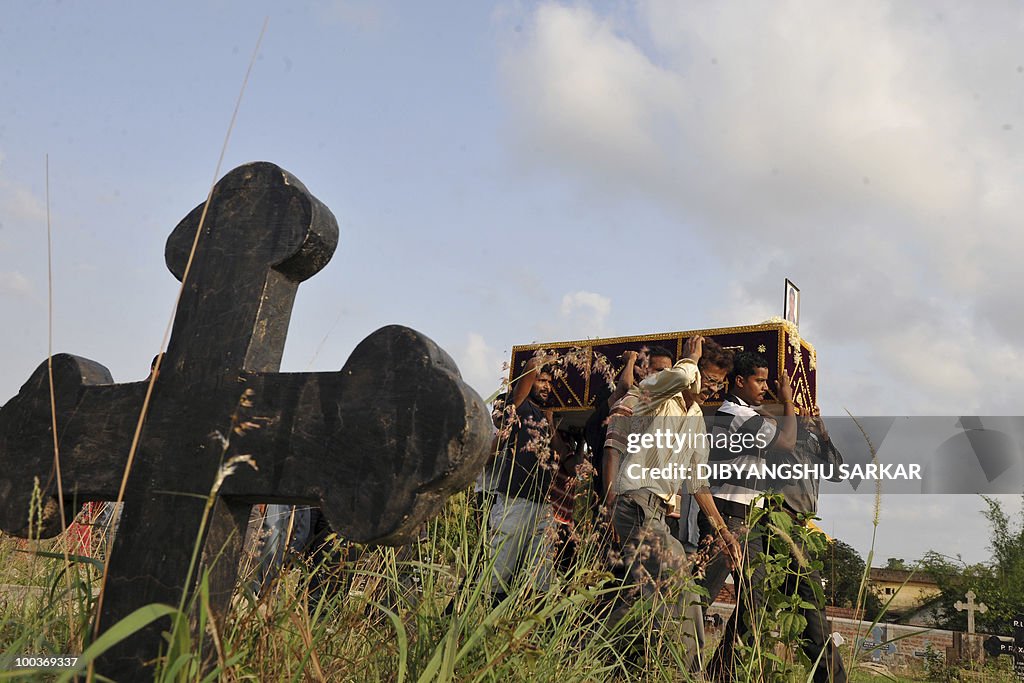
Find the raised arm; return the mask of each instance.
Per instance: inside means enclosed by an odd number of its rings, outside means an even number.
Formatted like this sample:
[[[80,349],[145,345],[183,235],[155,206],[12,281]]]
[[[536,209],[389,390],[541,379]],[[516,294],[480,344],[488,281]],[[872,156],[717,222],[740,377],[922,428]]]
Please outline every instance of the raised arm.
[[[614,487],[614,483],[618,477],[620,458],[620,454],[618,450],[607,445],[603,450],[602,459],[602,471],[604,491],[603,492],[603,504],[610,511],[614,506],[615,498]]]
[[[539,357],[535,356],[529,359],[525,365],[523,374],[515,380],[514,386],[511,397],[513,403],[517,409],[523,404],[530,395],[532,389],[542,365]]]
[[[637,401],[635,389],[614,405],[609,418],[607,435],[602,455],[602,473],[605,490],[601,492],[604,496],[604,503],[610,511],[615,499],[614,485],[618,477],[621,459],[627,448],[627,443],[632,426],[633,408]]]
[[[687,339],[683,351],[684,356],[671,368],[662,371],[645,379],[640,385],[641,389],[647,400],[654,401],[670,397],[680,392],[689,390],[695,394],[700,392],[700,375],[698,367],[698,362],[702,354],[703,344],[703,337],[696,336]]]
[[[639,354],[635,351],[631,350],[624,352],[623,356],[626,362],[617,382],[614,391],[608,399],[608,403],[609,407],[614,405],[617,401],[624,397],[629,390],[633,385],[635,364]]]
[[[776,381],[779,397],[783,404],[784,413],[778,422],[779,433],[772,447],[775,450],[790,454],[794,452],[797,436],[797,423],[793,396],[792,379],[783,369],[782,374],[782,381]]]

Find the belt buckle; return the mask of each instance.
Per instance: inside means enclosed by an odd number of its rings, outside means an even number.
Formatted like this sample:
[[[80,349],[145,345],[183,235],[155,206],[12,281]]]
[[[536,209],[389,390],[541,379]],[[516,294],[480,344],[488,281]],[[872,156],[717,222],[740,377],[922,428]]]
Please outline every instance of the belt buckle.
[[[678,494],[673,494],[671,498],[667,501],[658,496],[658,498],[666,508],[666,515],[670,516],[678,513],[680,505],[680,498]]]

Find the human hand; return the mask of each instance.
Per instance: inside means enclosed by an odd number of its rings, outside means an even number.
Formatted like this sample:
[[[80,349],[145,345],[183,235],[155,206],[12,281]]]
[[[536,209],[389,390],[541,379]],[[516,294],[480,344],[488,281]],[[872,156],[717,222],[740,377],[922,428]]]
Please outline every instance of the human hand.
[[[792,403],[794,395],[792,379],[784,369],[782,372],[782,379],[775,382],[777,390],[777,394],[781,402],[786,403]]]
[[[728,528],[723,526],[719,531],[716,540],[716,546],[721,552],[725,552],[727,556],[729,567],[732,570],[738,569],[742,563],[742,549],[737,538]]]
[[[684,344],[683,351],[683,355],[685,358],[689,358],[698,363],[703,353],[703,344],[704,338],[699,335],[695,335],[695,336],[688,338]]]
[[[543,360],[541,356],[536,355],[529,358],[526,362],[524,368],[524,375],[537,371],[543,366]]]

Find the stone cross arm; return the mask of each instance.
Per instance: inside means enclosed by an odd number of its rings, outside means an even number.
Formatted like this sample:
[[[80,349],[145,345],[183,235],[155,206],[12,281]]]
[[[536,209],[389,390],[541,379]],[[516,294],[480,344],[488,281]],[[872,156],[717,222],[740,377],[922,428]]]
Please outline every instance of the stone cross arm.
[[[412,539],[419,524],[442,505],[455,488],[471,479],[488,442],[488,418],[473,391],[464,384],[452,359],[426,336],[400,325],[381,328],[358,345],[340,372],[306,373],[242,373],[237,389],[239,397],[246,391],[251,407],[239,409],[237,434],[225,416],[206,425],[230,439],[229,454],[250,454],[259,469],[240,467],[223,484],[220,495],[251,503],[281,501],[322,506],[331,524],[342,536],[359,542],[402,543]],[[106,367],[85,359],[61,353],[53,358],[66,519],[70,523],[78,507],[88,500],[115,500],[148,380],[115,385]],[[33,532],[46,538],[61,532],[53,462],[47,362],[42,362],[17,396],[0,410],[0,451],[22,454],[21,467],[0,470],[0,496],[9,502],[0,509],[0,529],[27,537],[34,480],[38,478],[44,516],[33,521]]]
[[[473,478],[490,441],[490,419],[477,395],[462,382],[453,360],[428,338],[404,326],[387,326],[375,332],[358,345],[340,372],[303,374],[257,374],[249,377],[251,428],[233,436],[232,451],[251,455],[259,469],[241,467],[225,481],[221,496],[252,501],[304,502],[320,506],[339,535],[355,541],[394,544],[412,541],[420,524],[436,512],[455,489]]]
[[[99,363],[67,354],[52,357],[57,421],[66,522],[70,523],[81,504],[91,500],[113,500],[117,496],[131,440],[147,388],[144,382],[115,385],[109,371]],[[48,363],[43,361],[17,395],[0,409],[0,452],[16,459],[16,466],[0,468],[0,500],[6,501],[0,508],[0,530],[19,536],[51,537],[61,532],[60,511],[57,504],[57,487],[53,445]],[[34,497],[38,501],[31,522],[29,516]]]

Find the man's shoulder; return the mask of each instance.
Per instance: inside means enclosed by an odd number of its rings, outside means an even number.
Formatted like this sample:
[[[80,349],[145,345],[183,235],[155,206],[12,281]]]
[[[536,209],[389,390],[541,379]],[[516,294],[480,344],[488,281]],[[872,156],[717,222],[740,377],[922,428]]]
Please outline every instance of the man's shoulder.
[[[639,401],[639,389],[634,387],[621,398],[612,405],[610,409],[611,416],[620,416],[622,415],[631,416]]]
[[[543,416],[544,412],[542,408],[535,403],[529,397],[518,406],[517,411],[521,416],[534,415],[539,415]]]
[[[751,406],[731,396],[725,399],[716,411],[716,415],[735,417],[750,417],[758,414]]]

